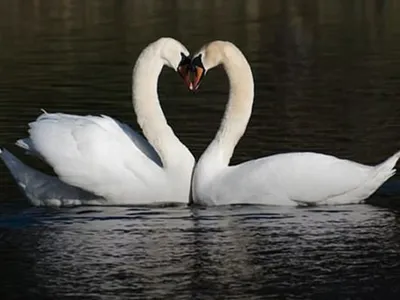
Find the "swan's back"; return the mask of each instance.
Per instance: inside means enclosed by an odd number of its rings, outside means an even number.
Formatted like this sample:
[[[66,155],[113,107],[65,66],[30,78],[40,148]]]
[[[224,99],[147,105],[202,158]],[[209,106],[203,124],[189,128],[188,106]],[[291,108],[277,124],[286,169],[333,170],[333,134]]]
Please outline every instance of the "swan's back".
[[[132,142],[131,136],[127,135],[121,125],[108,116],[74,116],[62,114],[44,114],[35,121],[31,123],[29,132],[33,146],[52,167],[61,180],[71,185],[76,186],[110,200],[110,202],[116,201],[120,202],[131,201],[133,195],[142,195],[144,199],[154,200],[148,194],[157,194],[157,189],[165,189],[166,183],[162,181],[165,177],[162,169],[155,161],[148,159],[147,155]],[[153,183],[157,188],[151,191],[148,187],[147,182],[154,182],[154,178],[159,178],[161,182]]]
[[[236,200],[242,203],[252,203],[277,204],[278,198],[280,204],[313,203],[320,203],[338,195],[348,193],[361,185],[374,175],[375,168],[347,160],[341,159],[328,155],[309,152],[287,153],[274,155],[230,167],[217,176],[212,185],[220,186],[214,190],[218,192],[215,198],[231,203]]]

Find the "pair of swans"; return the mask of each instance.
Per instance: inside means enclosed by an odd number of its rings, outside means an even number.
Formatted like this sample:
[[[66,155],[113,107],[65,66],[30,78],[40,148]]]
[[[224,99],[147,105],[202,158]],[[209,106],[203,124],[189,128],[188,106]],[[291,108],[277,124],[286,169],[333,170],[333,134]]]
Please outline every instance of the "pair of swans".
[[[166,203],[173,202],[188,203],[191,195],[194,203],[205,205],[251,204],[282,205],[326,205],[360,203],[371,195],[389,178],[395,174],[395,165],[400,156],[400,151],[376,166],[369,166],[327,155],[309,152],[287,153],[274,155],[232,166],[228,166],[235,147],[244,133],[251,115],[254,93],[254,83],[251,68],[241,51],[230,42],[215,41],[205,45],[190,59],[188,49],[172,38],[161,38],[144,49],[140,55],[133,70],[133,103],[138,122],[147,140],[143,138],[126,125],[106,116],[81,116],[43,113],[35,122],[30,124],[30,137],[17,141],[17,145],[38,156],[52,166],[58,178],[45,175],[24,165],[5,149],[0,155],[21,187],[34,205],[113,205]],[[230,81],[229,100],[218,132],[196,164],[193,156],[186,146],[182,144],[168,125],[159,103],[157,92],[158,77],[164,65],[171,67],[179,73],[190,90],[197,90],[207,71],[222,64]]]

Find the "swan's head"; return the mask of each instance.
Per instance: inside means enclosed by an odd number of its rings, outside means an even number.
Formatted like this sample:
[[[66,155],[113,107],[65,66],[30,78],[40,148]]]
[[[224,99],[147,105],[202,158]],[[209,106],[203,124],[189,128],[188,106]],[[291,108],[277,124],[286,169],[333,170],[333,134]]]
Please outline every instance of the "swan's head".
[[[190,54],[186,47],[182,43],[172,38],[164,37],[159,39],[155,42],[156,46],[160,51],[160,56],[163,61],[165,65],[173,69],[178,72],[185,82],[185,84],[189,85],[190,81],[188,69],[191,61],[190,58]]]
[[[220,41],[214,41],[205,45],[194,55],[188,68],[193,77],[188,86],[190,90],[195,91],[199,88],[200,84],[206,73],[210,69],[214,68],[222,63],[224,58],[227,54],[232,44],[230,42]]]

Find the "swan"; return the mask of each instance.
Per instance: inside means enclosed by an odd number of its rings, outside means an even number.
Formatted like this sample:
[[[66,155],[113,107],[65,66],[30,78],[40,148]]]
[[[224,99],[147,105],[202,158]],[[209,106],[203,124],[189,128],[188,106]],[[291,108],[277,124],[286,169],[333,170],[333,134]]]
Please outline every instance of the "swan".
[[[190,90],[196,91],[204,78],[207,71],[219,65],[223,66],[227,74],[230,84],[229,99],[219,129],[214,138],[199,159],[194,169],[192,180],[192,191],[193,203],[205,205],[254,204],[291,206],[302,205],[333,205],[357,203],[362,202],[372,194],[389,178],[395,174],[395,166],[400,156],[400,151],[376,166],[370,166],[324,154],[309,152],[298,152],[277,154],[245,162],[237,165],[229,166],[230,159],[237,144],[244,133],[251,115],[254,95],[254,83],[251,69],[242,52],[232,43],[225,41],[213,41],[200,49],[192,58],[189,68],[192,75],[188,86]]]
[[[168,124],[159,103],[157,90],[158,78],[164,65],[176,70],[185,81],[189,80],[186,65],[190,63],[189,52],[181,43],[174,39],[163,37],[150,44],[141,52],[133,69],[132,84],[133,105],[137,116],[137,121],[147,140],[126,125],[108,116],[84,116],[44,112],[33,122],[29,124],[29,138],[17,140],[16,145],[37,156],[50,165],[58,177],[46,175],[25,165],[5,149],[0,150],[0,156],[32,204],[36,206],[114,205],[143,205],[163,203],[188,203],[190,198],[191,176],[195,161],[194,157],[187,147],[180,141]]]

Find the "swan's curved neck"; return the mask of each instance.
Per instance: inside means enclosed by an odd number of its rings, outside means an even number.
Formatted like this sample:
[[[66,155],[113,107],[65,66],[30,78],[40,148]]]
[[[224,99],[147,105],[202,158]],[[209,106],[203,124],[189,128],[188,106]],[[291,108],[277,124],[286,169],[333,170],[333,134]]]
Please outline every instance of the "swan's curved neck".
[[[161,159],[164,167],[168,167],[175,161],[178,155],[176,151],[182,148],[186,148],[175,135],[173,131],[167,122],[159,102],[157,89],[158,85],[158,79],[164,65],[164,62],[157,51],[149,47],[142,52],[137,61],[133,71],[132,86],[132,92],[133,104],[137,117],[137,121],[148,141],[154,147]]]
[[[243,54],[236,48],[229,48],[229,54],[226,52],[222,59],[222,64],[228,76],[230,87],[229,98],[220,127],[214,139],[202,156],[201,159],[205,164],[205,160],[215,168],[224,167],[228,166],[234,150],[238,142],[244,133],[251,115],[254,95],[254,83],[251,68]]]

